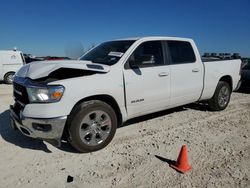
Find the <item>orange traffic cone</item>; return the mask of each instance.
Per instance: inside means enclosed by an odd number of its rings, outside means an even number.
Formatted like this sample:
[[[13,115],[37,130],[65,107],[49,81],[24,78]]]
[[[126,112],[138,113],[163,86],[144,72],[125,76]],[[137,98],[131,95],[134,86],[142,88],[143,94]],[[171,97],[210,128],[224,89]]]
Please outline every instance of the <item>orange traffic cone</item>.
[[[189,165],[188,160],[188,155],[187,146],[185,145],[183,145],[180,152],[177,160],[174,164],[170,164],[170,168],[171,167],[178,171],[182,173],[184,173],[192,169],[193,168]]]

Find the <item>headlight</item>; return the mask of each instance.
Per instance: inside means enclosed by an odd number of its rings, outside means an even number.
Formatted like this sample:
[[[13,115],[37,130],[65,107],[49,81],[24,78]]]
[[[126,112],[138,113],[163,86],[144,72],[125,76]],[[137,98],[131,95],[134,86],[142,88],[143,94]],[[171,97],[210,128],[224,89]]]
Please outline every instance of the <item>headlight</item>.
[[[48,86],[43,88],[33,87],[27,88],[28,98],[29,96],[29,101],[33,103],[49,103],[56,102],[60,100],[64,92],[64,87],[62,86]]]

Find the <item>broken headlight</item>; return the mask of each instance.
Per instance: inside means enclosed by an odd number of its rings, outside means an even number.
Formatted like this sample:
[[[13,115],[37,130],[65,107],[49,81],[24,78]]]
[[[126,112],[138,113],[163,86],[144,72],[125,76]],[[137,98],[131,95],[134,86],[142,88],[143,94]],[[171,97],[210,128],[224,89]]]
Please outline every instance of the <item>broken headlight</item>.
[[[64,92],[64,87],[59,85],[60,86],[51,86],[39,88],[37,87],[28,87],[27,90],[28,95],[30,103],[49,103],[61,101],[60,100]]]

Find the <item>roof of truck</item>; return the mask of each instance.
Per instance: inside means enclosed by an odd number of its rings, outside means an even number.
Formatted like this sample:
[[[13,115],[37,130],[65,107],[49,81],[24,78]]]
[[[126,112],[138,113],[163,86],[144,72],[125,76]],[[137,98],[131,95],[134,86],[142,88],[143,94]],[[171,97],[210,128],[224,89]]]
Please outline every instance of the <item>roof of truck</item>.
[[[189,38],[174,37],[162,36],[147,36],[145,37],[132,37],[128,38],[116,39],[119,40],[142,40],[140,39],[149,40],[193,40]]]

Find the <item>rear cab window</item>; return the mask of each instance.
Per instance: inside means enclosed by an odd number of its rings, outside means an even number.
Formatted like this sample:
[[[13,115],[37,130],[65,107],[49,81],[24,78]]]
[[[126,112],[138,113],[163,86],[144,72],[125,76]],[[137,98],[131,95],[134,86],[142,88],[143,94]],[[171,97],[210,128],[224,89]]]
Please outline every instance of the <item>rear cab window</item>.
[[[170,55],[171,64],[177,64],[194,63],[196,60],[195,54],[192,47],[192,46],[189,42],[185,41],[167,41],[168,50]]]

